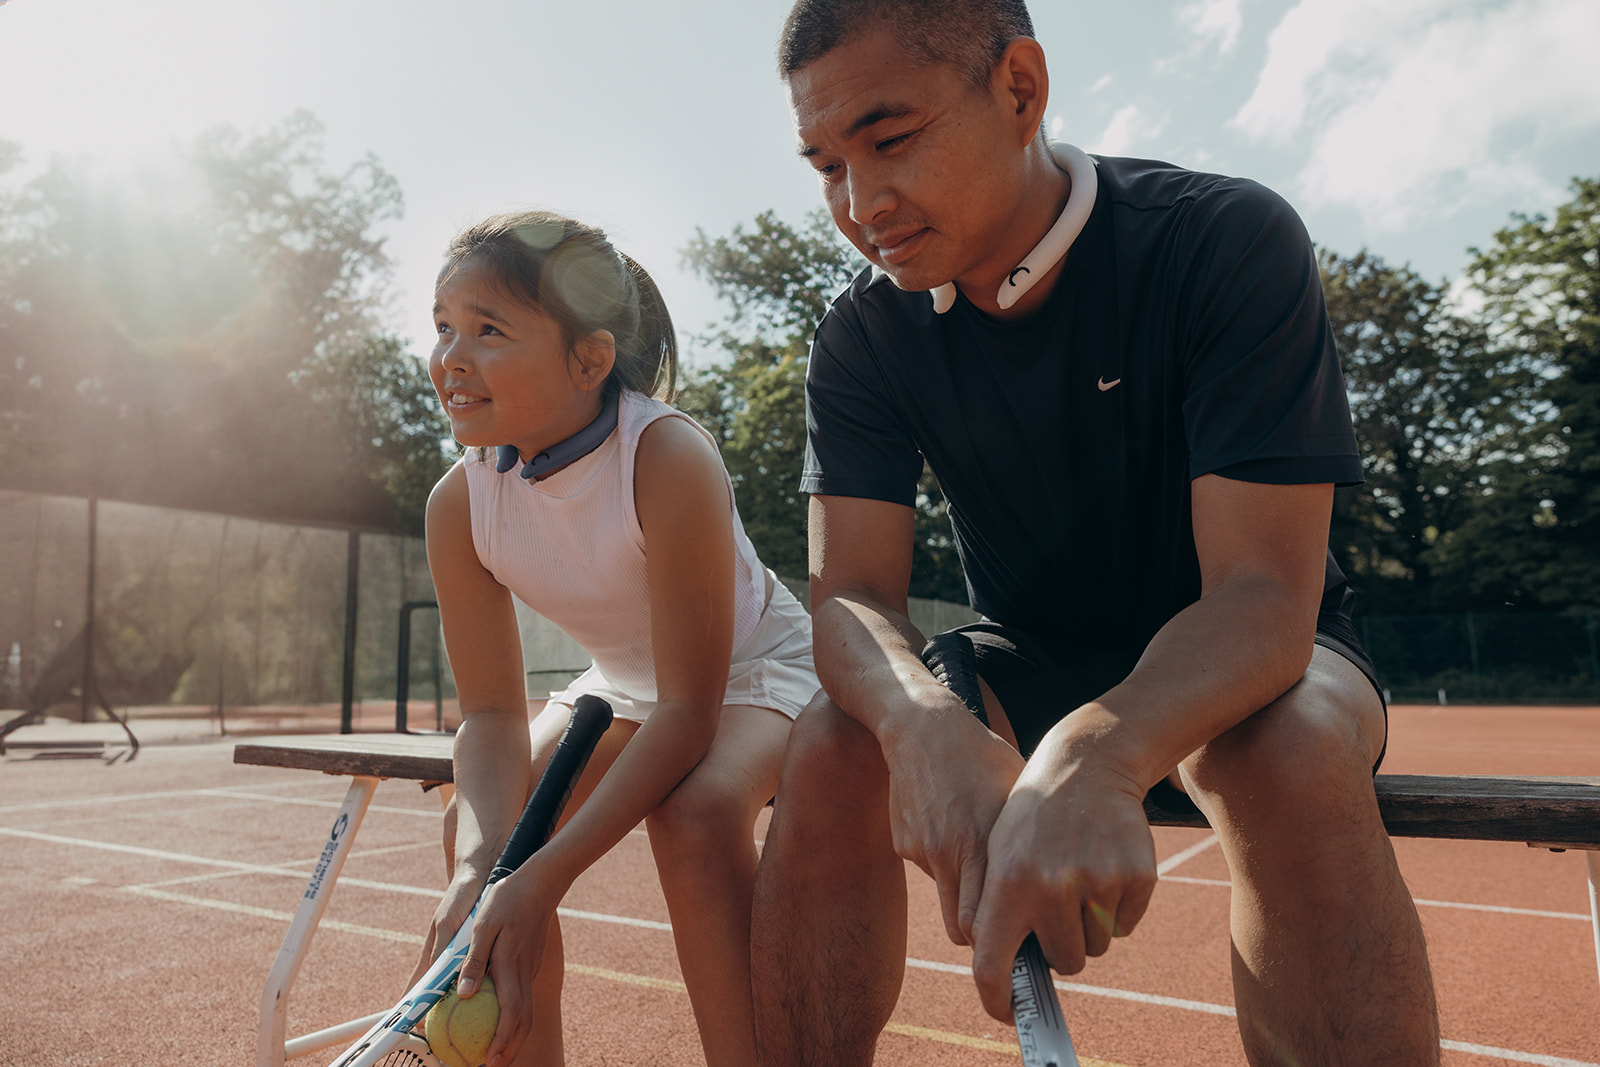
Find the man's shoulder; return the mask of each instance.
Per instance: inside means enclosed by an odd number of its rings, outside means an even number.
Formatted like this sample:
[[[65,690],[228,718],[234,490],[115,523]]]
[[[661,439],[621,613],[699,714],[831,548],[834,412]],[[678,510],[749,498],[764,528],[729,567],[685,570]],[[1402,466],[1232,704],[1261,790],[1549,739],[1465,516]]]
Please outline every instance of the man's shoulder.
[[[1184,168],[1162,160],[1094,155],[1100,196],[1107,198],[1120,227],[1161,224],[1195,216],[1224,218],[1235,221],[1248,218],[1298,218],[1286,200],[1268,187],[1252,179]]]
[[[869,265],[856,276],[848,287],[832,301],[818,328],[819,337],[855,332],[877,335],[888,329],[896,336],[934,327],[936,319],[928,293],[903,291],[879,268]]]

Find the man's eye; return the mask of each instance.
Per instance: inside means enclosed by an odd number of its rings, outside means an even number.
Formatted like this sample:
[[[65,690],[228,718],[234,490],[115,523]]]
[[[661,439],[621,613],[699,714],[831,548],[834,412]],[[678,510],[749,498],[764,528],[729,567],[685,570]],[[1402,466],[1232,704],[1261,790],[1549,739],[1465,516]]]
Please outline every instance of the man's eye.
[[[888,151],[903,145],[909,138],[911,134],[902,134],[882,140],[876,143],[876,147],[878,151]]]

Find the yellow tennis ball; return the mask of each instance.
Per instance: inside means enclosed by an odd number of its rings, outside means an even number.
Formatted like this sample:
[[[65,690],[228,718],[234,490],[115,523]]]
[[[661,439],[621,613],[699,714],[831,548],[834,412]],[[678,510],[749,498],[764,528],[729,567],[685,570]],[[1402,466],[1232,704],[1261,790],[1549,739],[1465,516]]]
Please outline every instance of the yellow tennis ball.
[[[459,998],[457,985],[453,982],[449,991],[427,1013],[425,1023],[426,1037],[432,1054],[449,1067],[482,1067],[498,1023],[499,1007],[492,979],[485,973],[478,990],[471,998]]]

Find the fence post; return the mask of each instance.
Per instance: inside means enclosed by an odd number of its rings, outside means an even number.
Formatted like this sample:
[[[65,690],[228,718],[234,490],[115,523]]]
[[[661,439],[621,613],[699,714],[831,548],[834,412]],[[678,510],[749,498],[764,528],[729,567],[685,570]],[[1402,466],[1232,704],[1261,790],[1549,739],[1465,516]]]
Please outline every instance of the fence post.
[[[1465,622],[1468,641],[1473,685],[1474,697],[1481,699],[1482,695],[1480,679],[1479,654],[1474,618],[1472,612],[1467,612],[1465,616]]]
[[[396,733],[408,733],[409,676],[413,611],[420,609],[437,609],[437,601],[405,601],[400,609],[396,672]],[[436,717],[442,722],[442,699],[439,694],[438,662],[435,657]]]
[[[1591,678],[1594,684],[1597,695],[1600,695],[1600,649],[1597,644],[1597,623],[1593,609],[1585,609],[1585,616],[1589,650],[1591,662]]]
[[[95,629],[98,499],[91,497],[88,502],[86,597],[86,618],[84,628],[84,652],[81,687],[80,721],[87,723],[90,719],[89,704],[94,683],[96,634]]]
[[[355,668],[360,559],[360,533],[352,528],[348,533],[347,566],[347,597],[345,627],[342,689],[341,734],[353,733],[353,712],[355,681]]]

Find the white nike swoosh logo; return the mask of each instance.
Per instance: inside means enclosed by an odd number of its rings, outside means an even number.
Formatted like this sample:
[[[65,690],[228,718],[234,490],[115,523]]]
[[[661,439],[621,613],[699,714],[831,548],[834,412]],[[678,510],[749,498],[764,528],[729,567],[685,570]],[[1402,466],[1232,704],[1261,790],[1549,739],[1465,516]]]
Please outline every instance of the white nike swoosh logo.
[[[1122,377],[1108,382],[1101,376],[1097,384],[1100,391],[1105,392],[1111,390],[1121,383]]]

